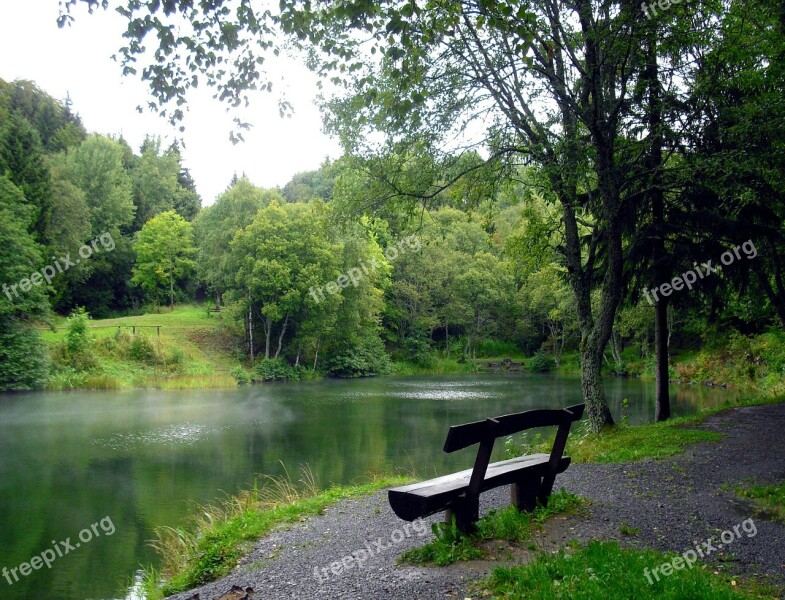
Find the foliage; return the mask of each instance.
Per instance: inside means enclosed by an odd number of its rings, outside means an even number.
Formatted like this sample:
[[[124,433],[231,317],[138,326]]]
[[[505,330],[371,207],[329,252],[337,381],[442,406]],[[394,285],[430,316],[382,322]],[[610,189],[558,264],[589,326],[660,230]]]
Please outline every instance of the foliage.
[[[12,317],[0,315],[0,392],[40,389],[49,376],[49,359],[44,346],[37,331],[29,327]]]
[[[66,338],[66,347],[69,354],[76,355],[88,350],[90,342],[89,331],[89,315],[83,307],[79,307],[71,313],[66,322],[67,331]]]
[[[196,251],[194,242],[192,225],[172,209],[159,214],[148,221],[138,234],[134,246],[137,260],[131,281],[139,285],[158,299],[164,294],[168,293],[170,306],[174,306],[174,295],[175,287],[181,285],[190,276],[196,265],[192,258]]]
[[[261,359],[256,362],[251,376],[254,381],[262,382],[273,381],[298,381],[300,376],[298,371],[282,358],[273,358],[271,359]]]
[[[369,336],[348,341],[334,349],[332,356],[325,366],[328,374],[335,377],[346,378],[364,377],[385,374],[390,370],[390,360],[382,342],[378,337]]]
[[[556,365],[555,360],[544,352],[539,351],[526,361],[526,366],[527,370],[537,373],[546,373],[552,371]]]
[[[247,384],[251,383],[252,379],[251,375],[240,365],[231,368],[230,371],[231,376],[235,379],[238,384]]]
[[[151,339],[143,333],[132,335],[128,350],[129,357],[133,360],[145,363],[154,363],[157,359],[157,355],[155,347]]]

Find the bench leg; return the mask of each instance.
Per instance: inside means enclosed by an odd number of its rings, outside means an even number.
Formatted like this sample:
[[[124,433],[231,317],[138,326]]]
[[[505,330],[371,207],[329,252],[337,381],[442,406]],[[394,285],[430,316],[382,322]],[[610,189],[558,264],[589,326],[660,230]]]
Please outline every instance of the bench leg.
[[[463,533],[468,535],[474,533],[475,529],[475,523],[479,518],[479,506],[472,507],[463,499],[445,511],[445,521],[448,525],[452,524],[453,516],[455,519],[456,527]]]
[[[524,511],[529,512],[535,510],[541,491],[541,477],[526,477],[511,485],[511,504],[517,507],[519,511]]]

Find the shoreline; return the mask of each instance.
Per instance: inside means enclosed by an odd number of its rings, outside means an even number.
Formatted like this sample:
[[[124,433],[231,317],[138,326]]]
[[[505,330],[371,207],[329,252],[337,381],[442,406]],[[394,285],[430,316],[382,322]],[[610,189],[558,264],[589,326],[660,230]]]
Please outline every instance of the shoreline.
[[[693,419],[701,430],[722,434],[721,440],[687,445],[680,454],[658,460],[644,458],[636,462],[592,463],[575,464],[557,479],[557,485],[590,501],[589,517],[571,516],[565,522],[558,519],[550,535],[558,537],[562,545],[575,538],[583,543],[593,539],[616,540],[627,546],[679,552],[692,546],[686,538],[704,539],[713,528],[726,529],[739,507],[733,495],[720,486],[754,476],[764,481],[785,468],[785,458],[766,451],[778,441],[785,418],[785,402],[733,407],[708,412]],[[395,566],[398,554],[433,538],[432,534],[400,544],[390,556],[384,555],[365,569],[320,583],[310,575],[329,556],[344,556],[364,542],[386,534],[405,523],[392,514],[383,491],[362,498],[340,501],[319,515],[285,529],[278,529],[254,542],[227,577],[169,597],[174,600],[190,600],[198,592],[200,600],[220,599],[233,585],[252,588],[264,598],[334,597],[365,598],[396,589],[395,597],[441,598],[448,591],[471,595],[469,581],[488,574],[501,563],[496,560],[459,563],[450,567]],[[785,548],[779,548],[774,540],[785,539],[785,526],[763,520],[759,525],[768,563],[765,572],[773,581],[785,561]],[[484,494],[482,512],[509,504],[506,488]],[[742,575],[755,575],[753,562],[743,564]],[[737,548],[744,553],[756,553],[748,542]],[[518,548],[520,555],[530,560],[534,554]],[[738,461],[739,449],[746,449],[749,455]],[[429,525],[441,520],[441,514],[427,519]],[[392,587],[379,589],[380,581]],[[629,530],[637,530],[641,534],[627,535]],[[292,586],[303,588],[295,595]],[[283,589],[277,586],[283,581],[288,582]]]

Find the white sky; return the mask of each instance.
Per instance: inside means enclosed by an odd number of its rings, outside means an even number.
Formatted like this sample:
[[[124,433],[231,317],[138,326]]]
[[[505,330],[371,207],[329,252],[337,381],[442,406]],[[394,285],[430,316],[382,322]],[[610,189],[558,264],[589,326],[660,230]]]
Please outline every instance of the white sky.
[[[4,3],[0,25],[0,78],[10,81],[17,79],[31,80],[55,98],[63,99],[70,93],[74,110],[79,113],[88,131],[106,134],[122,134],[137,153],[146,133],[160,135],[167,144],[180,135],[165,120],[150,112],[139,114],[135,107],[146,104],[150,98],[145,85],[136,78],[121,76],[121,67],[110,58],[123,44],[124,20],[111,9],[88,15],[82,6],[74,13],[76,20],[71,27],[57,28],[58,0],[16,0]],[[246,141],[235,146],[228,139],[233,126],[232,116],[205,88],[190,96],[185,124],[183,159],[195,180],[204,205],[212,204],[216,196],[226,188],[233,174],[245,172],[254,184],[264,187],[284,186],[296,172],[316,169],[326,157],[337,158],[341,154],[339,144],[323,134],[320,113],[312,102],[316,96],[316,77],[302,65],[281,58],[279,73],[285,73],[286,97],[294,104],[295,115],[290,119],[280,119],[275,93],[260,93],[253,96],[249,115],[255,127],[243,133]]]

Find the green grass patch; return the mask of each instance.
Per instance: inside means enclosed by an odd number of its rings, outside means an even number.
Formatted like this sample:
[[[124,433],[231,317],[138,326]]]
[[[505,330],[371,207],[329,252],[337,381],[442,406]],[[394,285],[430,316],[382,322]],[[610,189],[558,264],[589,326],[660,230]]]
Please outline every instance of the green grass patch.
[[[432,527],[436,539],[422,546],[408,550],[399,556],[399,562],[415,564],[434,564],[440,566],[445,566],[461,560],[471,560],[485,557],[486,552],[480,545],[485,541],[494,539],[521,542],[529,540],[545,521],[558,514],[567,514],[575,512],[584,502],[579,497],[562,490],[551,495],[547,507],[539,507],[532,512],[520,512],[512,505],[500,510],[490,510],[476,525],[476,531],[470,535],[463,534],[454,523],[436,523]]]
[[[287,478],[266,478],[262,484],[213,506],[198,506],[190,526],[181,528],[158,528],[153,545],[162,559],[161,570],[147,569],[143,587],[149,600],[153,600],[190,589],[227,575],[247,551],[248,545],[278,527],[297,522],[307,517],[323,513],[325,508],[341,501],[369,494],[381,489],[410,483],[412,479],[399,476],[380,477],[361,485],[334,487],[321,491],[317,489],[311,474],[306,469],[299,485],[295,485]]]
[[[602,432],[595,434],[590,432],[588,421],[582,421],[574,426],[569,436],[565,454],[572,457],[573,462],[590,463],[636,462],[646,458],[663,459],[682,453],[685,446],[696,443],[717,441],[722,437],[720,433],[683,427],[685,419],[675,419],[667,422],[634,426],[620,425],[605,428]],[[537,453],[550,453],[553,443],[553,437],[543,437],[538,433],[526,442],[512,435],[505,442],[505,452],[508,459],[526,454]]]
[[[447,374],[471,372],[476,370],[471,362],[460,362],[456,359],[452,358],[435,358],[425,365],[404,361],[397,361],[392,363],[391,368],[391,374],[400,376],[423,375],[443,375]]]
[[[635,462],[648,458],[660,460],[683,453],[686,446],[697,443],[717,441],[723,437],[720,433],[697,428],[709,417],[734,408],[757,406],[785,402],[785,396],[776,397],[758,394],[746,398],[736,403],[704,410],[694,415],[674,418],[664,422],[639,425],[618,424],[604,429],[599,433],[591,433],[587,419],[573,425],[565,451],[566,455],[572,457],[573,462],[587,463]],[[505,441],[505,458],[514,458],[525,454],[540,453],[550,453],[553,443],[553,434],[546,436],[536,433],[508,437]]]
[[[525,598],[529,600],[604,600],[608,598],[646,599],[735,600],[778,597],[770,590],[756,589],[742,590],[724,575],[716,575],[709,568],[696,566],[691,569],[674,570],[672,574],[657,581],[653,578],[650,586],[643,570],[658,567],[675,556],[651,550],[634,550],[621,548],[618,543],[593,541],[586,546],[573,551],[563,549],[556,555],[541,554],[532,562],[524,566],[495,569],[491,576],[479,584],[482,595],[497,598]]]
[[[756,485],[748,487],[739,487],[735,488],[735,492],[741,497],[751,500],[757,515],[767,519],[778,521],[785,524],[785,483],[776,485]]]
[[[233,338],[224,325],[221,315],[207,316],[207,311],[202,307],[190,305],[176,306],[173,312],[165,308],[159,313],[89,321],[87,346],[78,364],[64,351],[66,335],[65,319],[58,317],[54,323],[59,330],[42,330],[42,336],[48,343],[55,367],[46,388],[51,390],[74,389],[113,389],[152,388],[172,390],[234,387],[236,382],[229,371],[238,365],[238,359],[233,356]],[[160,336],[158,329],[148,326],[160,326]]]

